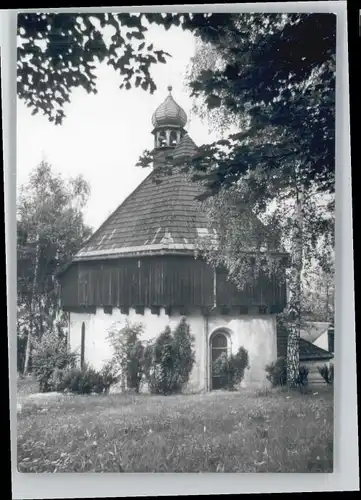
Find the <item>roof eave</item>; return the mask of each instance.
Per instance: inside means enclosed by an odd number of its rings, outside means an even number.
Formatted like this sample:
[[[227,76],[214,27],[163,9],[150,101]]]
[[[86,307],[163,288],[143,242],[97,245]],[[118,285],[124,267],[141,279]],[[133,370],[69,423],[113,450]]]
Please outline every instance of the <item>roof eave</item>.
[[[106,259],[106,260],[111,259],[148,256],[163,255],[187,255],[194,254],[197,249],[195,245],[190,244],[186,245],[174,245],[174,247],[163,247],[155,248],[137,247],[109,252],[105,251],[98,251],[80,253],[73,258],[73,261],[95,260]]]
[[[334,358],[334,355],[330,353],[330,355],[329,356],[323,355],[325,356],[300,356],[300,362],[307,361],[329,361]]]

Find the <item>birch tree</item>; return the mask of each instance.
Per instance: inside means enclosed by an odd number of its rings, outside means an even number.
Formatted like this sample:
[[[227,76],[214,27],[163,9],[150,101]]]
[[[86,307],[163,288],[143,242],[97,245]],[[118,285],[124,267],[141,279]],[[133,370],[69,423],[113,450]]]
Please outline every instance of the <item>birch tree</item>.
[[[18,309],[18,335],[26,337],[26,346],[23,372],[28,373],[31,358],[32,338],[41,338],[46,331],[56,328],[57,321],[61,319],[59,315],[59,290],[57,274],[90,235],[92,231],[84,223],[82,210],[89,196],[89,186],[82,177],[73,178],[66,180],[54,173],[49,163],[41,162],[31,174],[28,183],[20,187],[17,206],[17,222],[18,226],[17,257],[18,270],[17,283]]]

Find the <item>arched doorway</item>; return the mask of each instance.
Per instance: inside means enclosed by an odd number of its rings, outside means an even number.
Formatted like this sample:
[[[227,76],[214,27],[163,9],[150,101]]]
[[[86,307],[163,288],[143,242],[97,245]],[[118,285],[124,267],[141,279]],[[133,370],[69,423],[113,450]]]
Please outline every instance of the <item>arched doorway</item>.
[[[85,324],[83,321],[81,329],[81,349],[80,360],[80,364],[81,370],[84,366],[85,360]]]
[[[212,334],[210,341],[210,361],[211,383],[211,390],[215,390],[224,388],[227,384],[227,380],[223,377],[216,373],[215,374],[214,365],[215,361],[223,354],[228,356],[229,346],[229,340],[227,332],[223,330],[218,330]]]

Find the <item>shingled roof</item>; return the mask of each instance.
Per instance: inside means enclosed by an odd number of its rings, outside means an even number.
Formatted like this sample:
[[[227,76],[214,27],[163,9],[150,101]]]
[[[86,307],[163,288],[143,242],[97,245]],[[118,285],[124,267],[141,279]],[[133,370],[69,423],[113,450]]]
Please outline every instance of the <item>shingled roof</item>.
[[[300,338],[299,345],[299,355],[300,361],[323,360],[329,360],[333,358],[333,354],[329,352],[302,338]]]
[[[158,172],[154,170],[146,178],[99,228],[76,255],[74,260],[78,260],[166,252],[173,253],[194,252],[197,237],[206,231],[207,223],[199,208],[199,202],[195,199],[199,192],[199,186],[188,178],[186,174],[177,172],[162,177],[160,182]],[[179,159],[194,154],[197,149],[191,138],[186,134],[174,150],[172,156]]]

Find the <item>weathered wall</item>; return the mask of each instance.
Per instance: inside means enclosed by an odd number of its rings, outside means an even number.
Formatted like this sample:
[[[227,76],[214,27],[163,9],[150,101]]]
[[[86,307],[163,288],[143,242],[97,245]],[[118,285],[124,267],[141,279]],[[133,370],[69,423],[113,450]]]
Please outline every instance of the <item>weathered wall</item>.
[[[196,309],[186,316],[195,340],[196,361],[192,372],[188,390],[196,391],[205,390],[209,385],[210,372],[209,367],[209,345],[211,336],[217,329],[226,329],[229,334],[232,352],[236,353],[240,346],[245,347],[249,353],[250,369],[245,372],[244,386],[253,385],[261,386],[267,383],[265,376],[265,365],[275,360],[277,356],[276,321],[275,316],[269,315],[258,316],[232,315],[223,316],[219,314],[213,314],[207,319]],[[122,314],[118,308],[113,308],[112,314],[105,314],[103,308],[97,308],[96,314],[80,313],[70,313],[70,349],[80,349],[82,321],[85,323],[85,361],[98,369],[111,357],[111,348],[107,340],[107,330],[116,322],[124,326],[127,317],[131,322],[144,324],[144,340],[156,337],[168,325],[173,329],[180,321],[181,316],[174,310],[170,318],[162,308],[159,316],[151,313],[150,309],[145,309],[144,314],[136,314],[134,309],[130,309],[129,315]],[[208,340],[206,333],[208,329]]]
[[[101,261],[74,262],[61,278],[61,305],[66,311],[77,312],[78,307],[100,307],[104,306],[121,307],[188,307],[213,307],[215,301],[219,307],[240,307],[244,308],[257,307],[265,308],[272,314],[281,312],[286,304],[285,284],[275,277],[259,276],[251,285],[247,285],[244,290],[238,290],[235,284],[230,282],[225,271],[217,268],[215,280],[214,270],[205,262],[192,256],[165,256],[134,258],[112,259]]]

